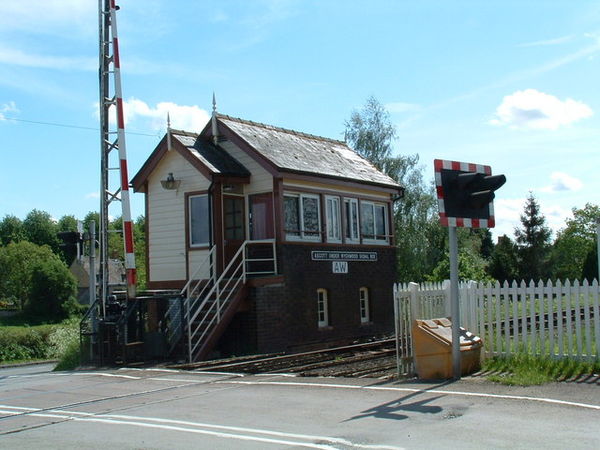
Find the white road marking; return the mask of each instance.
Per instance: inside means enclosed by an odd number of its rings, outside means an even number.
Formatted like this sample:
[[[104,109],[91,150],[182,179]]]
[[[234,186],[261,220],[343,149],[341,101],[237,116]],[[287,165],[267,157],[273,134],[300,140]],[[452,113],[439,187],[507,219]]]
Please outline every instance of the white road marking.
[[[357,448],[388,450],[403,450],[399,447],[373,444],[359,444],[343,438],[301,434],[262,429],[211,424],[162,418],[125,415],[101,414],[56,409],[44,410],[33,408],[0,405],[0,413],[12,415],[19,414],[23,411],[29,412],[28,416],[69,420],[77,422],[94,422],[99,423],[135,426],[210,435],[222,438],[261,442],[265,443],[323,449],[336,449],[330,445],[342,445]],[[317,441],[315,442],[302,442],[304,441]]]
[[[503,394],[494,394],[433,389],[427,389],[369,386],[320,383],[297,382],[257,381],[245,381],[223,380],[214,382],[217,384],[259,385],[266,385],[306,387],[314,387],[340,389],[371,390],[380,391],[395,391],[400,392],[423,393],[442,394],[449,395],[504,399],[509,400],[520,400],[562,405],[571,406],[595,410],[600,410],[600,405],[596,405],[555,399]]]

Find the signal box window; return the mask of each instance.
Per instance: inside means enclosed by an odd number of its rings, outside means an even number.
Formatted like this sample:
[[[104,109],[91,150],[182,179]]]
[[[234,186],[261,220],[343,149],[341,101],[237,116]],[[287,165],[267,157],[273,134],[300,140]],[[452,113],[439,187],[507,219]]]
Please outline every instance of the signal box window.
[[[369,289],[366,287],[361,287],[359,290],[360,320],[362,324],[370,322],[370,314],[369,293]]]
[[[302,240],[321,241],[320,206],[320,201],[318,195],[304,194],[294,194],[286,193],[284,196],[284,226],[287,240]]]
[[[388,242],[387,211],[387,207],[385,204],[362,201],[361,204],[361,233],[364,243],[383,244]]]
[[[318,325],[320,328],[329,326],[328,305],[328,297],[327,290],[321,288],[317,290],[317,301]]]
[[[190,196],[188,205],[189,211],[189,237],[190,247],[197,247],[208,246],[210,242],[210,222],[208,197],[207,193],[202,195],[198,195]]]

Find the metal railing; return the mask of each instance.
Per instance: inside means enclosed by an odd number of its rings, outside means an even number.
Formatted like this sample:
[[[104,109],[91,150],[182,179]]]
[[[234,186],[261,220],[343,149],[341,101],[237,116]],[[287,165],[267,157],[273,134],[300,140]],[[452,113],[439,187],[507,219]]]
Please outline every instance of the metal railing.
[[[185,307],[188,341],[188,355],[189,363],[193,361],[212,332],[222,320],[224,314],[239,291],[245,284],[248,276],[267,275],[277,274],[277,264],[275,240],[262,240],[258,241],[245,241],[236,252],[218,278],[215,277],[213,246],[208,257],[211,277],[209,280],[198,280],[190,292],[189,288],[192,284],[190,279],[181,293],[189,292],[194,293],[200,285],[204,283],[198,294],[185,299]],[[271,256],[260,255],[256,257],[250,257],[247,252],[252,246],[270,244],[271,250]],[[271,270],[261,266],[265,264],[272,264]],[[252,266],[260,266],[251,271]]]

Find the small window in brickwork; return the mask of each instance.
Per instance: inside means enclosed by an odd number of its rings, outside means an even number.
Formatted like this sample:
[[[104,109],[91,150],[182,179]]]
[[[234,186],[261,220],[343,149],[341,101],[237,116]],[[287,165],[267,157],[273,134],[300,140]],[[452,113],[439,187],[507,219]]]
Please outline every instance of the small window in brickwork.
[[[318,308],[317,307],[318,317],[318,327],[326,327],[329,325],[328,308],[328,297],[327,290],[322,288],[317,290]]]
[[[361,323],[366,323],[370,322],[370,316],[369,293],[369,289],[366,287],[362,287],[359,289],[360,311],[360,317]]]

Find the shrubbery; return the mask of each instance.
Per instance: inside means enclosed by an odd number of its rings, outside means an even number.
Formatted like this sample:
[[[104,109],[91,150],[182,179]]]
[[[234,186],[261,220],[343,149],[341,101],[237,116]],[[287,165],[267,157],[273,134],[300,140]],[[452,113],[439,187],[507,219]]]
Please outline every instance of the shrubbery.
[[[4,247],[0,247],[0,300],[11,301],[16,301],[20,309],[47,322],[61,320],[80,311],[79,306],[75,298],[77,286],[76,281],[63,261],[46,246],[41,246],[25,241],[13,242]]]
[[[61,357],[71,349],[76,349],[78,354],[79,332],[77,319],[71,319],[59,324],[27,327],[7,326],[0,328],[0,362],[42,359],[56,359]]]

